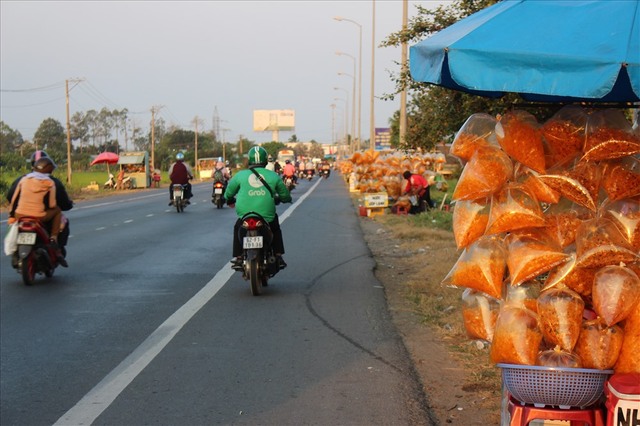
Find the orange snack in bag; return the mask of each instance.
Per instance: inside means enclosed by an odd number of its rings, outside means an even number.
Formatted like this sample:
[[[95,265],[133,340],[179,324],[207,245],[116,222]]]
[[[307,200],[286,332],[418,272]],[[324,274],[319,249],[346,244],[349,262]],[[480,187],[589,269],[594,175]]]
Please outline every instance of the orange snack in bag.
[[[490,351],[490,359],[492,363],[502,363],[526,365],[536,365],[537,357],[542,339],[542,334],[539,329],[537,315],[532,311],[523,307],[511,305],[505,305],[501,309],[497,319],[492,343]]]
[[[469,161],[474,153],[479,149],[486,146],[493,145],[497,147],[497,142],[494,134],[497,121],[495,117],[484,113],[477,113],[471,115],[465,122],[457,133],[451,145],[450,154],[455,156],[464,161]]]
[[[513,176],[513,163],[507,154],[499,148],[487,147],[478,150],[474,153],[469,162],[465,165],[452,196],[452,200],[473,200],[488,197],[498,191]]]
[[[548,237],[542,237],[542,232],[538,232],[534,235],[530,234],[523,235],[515,233],[508,234],[505,240],[505,245],[507,249],[507,265],[509,272],[511,281],[511,285],[517,286],[540,275],[565,262],[569,259],[569,255],[565,254],[561,249],[559,245],[554,245]]]
[[[506,267],[506,254],[503,243],[499,238],[491,236],[481,238],[464,250],[454,266],[442,282],[442,284],[470,288],[482,292],[499,299],[502,295],[502,285]]]
[[[467,133],[459,132],[451,146],[450,154],[455,156],[464,161],[469,161],[474,153],[481,148],[490,146],[490,143],[483,137]]]
[[[544,227],[546,223],[540,206],[536,199],[525,189],[521,185],[515,184],[508,184],[498,193],[492,197],[489,221],[487,227],[486,234],[497,234],[527,228]]]
[[[606,218],[602,217],[583,222],[577,230],[576,241],[577,266],[585,268],[596,268],[611,265],[619,264],[620,262],[629,263],[636,261],[639,257],[639,253],[634,250],[615,223]]]
[[[603,209],[607,215],[618,227],[627,240],[636,251],[640,251],[640,196],[632,199],[627,199],[605,204]]]
[[[640,309],[635,309],[627,318],[624,324],[624,336],[622,346],[614,368],[615,373],[640,373],[640,349]]]
[[[547,185],[543,181],[539,179],[537,174],[529,173],[522,179],[522,184],[528,191],[534,195],[539,202],[554,204],[559,202],[560,198],[560,193]]]
[[[596,268],[581,268],[576,266],[576,256],[574,252],[568,261],[562,264],[550,271],[545,282],[544,290],[558,286],[558,285],[565,286],[579,294],[584,298],[591,298],[593,284],[596,272],[600,269]]]
[[[585,139],[585,130],[584,126],[578,126],[569,121],[550,119],[542,126],[541,131],[546,144],[547,158],[547,165],[550,167],[563,164],[581,154]]]
[[[492,297],[470,289],[466,289],[463,293],[462,298],[464,303],[462,310],[464,326],[467,332],[467,336],[472,339],[482,339],[490,342],[492,339],[500,305],[499,301]]]
[[[640,139],[632,133],[622,130],[611,128],[601,127],[594,132],[587,135],[585,146],[585,152],[583,159],[589,161],[596,161],[614,159],[636,154],[640,152]]]
[[[567,211],[563,212],[546,214],[545,217],[548,230],[555,238],[558,243],[563,248],[568,246],[575,242],[577,229],[582,222],[577,212],[573,211]]]
[[[539,178],[542,182],[568,199],[593,211],[596,211],[596,204],[588,189],[583,186],[578,180],[561,174],[540,175]]]
[[[605,322],[609,326],[616,324],[626,319],[633,309],[638,309],[638,303],[640,300],[640,278],[630,269],[624,266],[612,265],[603,267],[595,274],[592,292],[593,306],[595,311]]]
[[[536,313],[537,313],[537,299],[539,296],[542,286],[540,282],[536,280],[530,280],[518,286],[509,285],[506,290],[507,294],[505,299],[507,304],[514,305],[520,305]]]
[[[467,247],[483,235],[486,229],[489,218],[489,212],[490,204],[485,198],[484,200],[461,200],[456,202],[452,218],[453,222],[453,230],[457,248],[462,248]]]
[[[540,352],[537,358],[537,365],[548,367],[571,368],[581,368],[582,364],[580,358],[577,354],[561,349],[560,346],[556,346],[555,348]]]
[[[618,358],[623,343],[624,333],[622,328],[617,325],[609,326],[599,317],[593,320],[583,321],[581,328],[580,335],[574,349],[576,353],[582,361],[583,368],[605,370],[613,368]]]
[[[542,292],[537,302],[538,306],[539,323],[545,342],[551,345],[557,345],[562,349],[568,351],[572,351],[579,337],[583,311],[585,305],[579,294],[567,288],[557,287]]]
[[[565,175],[578,181],[587,191],[596,205],[599,198],[599,193],[601,185],[602,175],[602,170],[600,165],[593,162],[582,161],[577,163],[570,169],[563,173]]]
[[[524,111],[512,111],[504,115],[496,127],[496,136],[500,145],[509,156],[515,160],[540,173],[545,173],[545,165],[544,150],[542,140],[542,135],[540,131],[539,126],[534,116]]]
[[[628,158],[623,161],[610,162],[606,167],[602,184],[605,191],[609,199],[615,201],[634,197],[640,195],[640,161],[632,158]]]

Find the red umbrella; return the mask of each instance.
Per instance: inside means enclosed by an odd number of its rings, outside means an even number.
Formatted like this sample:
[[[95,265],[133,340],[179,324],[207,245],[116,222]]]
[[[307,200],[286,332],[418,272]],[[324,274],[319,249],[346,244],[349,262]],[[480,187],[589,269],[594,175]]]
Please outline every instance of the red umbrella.
[[[109,164],[116,164],[118,161],[119,157],[117,154],[110,152],[103,152],[96,156],[94,160],[92,161],[90,165],[92,166],[96,164],[100,164],[104,163]]]
[[[120,157],[116,154],[111,152],[103,152],[96,156],[94,160],[92,161],[90,165],[92,166],[96,164],[107,164],[107,169],[108,173],[110,173],[109,168],[109,164],[115,164],[118,162],[119,158]]]

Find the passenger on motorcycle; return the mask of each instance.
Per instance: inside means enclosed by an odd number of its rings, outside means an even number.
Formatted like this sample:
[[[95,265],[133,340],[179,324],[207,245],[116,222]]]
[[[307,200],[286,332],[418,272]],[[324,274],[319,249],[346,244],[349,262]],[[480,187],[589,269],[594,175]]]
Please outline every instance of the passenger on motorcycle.
[[[214,184],[218,182],[223,182],[223,187],[225,190],[227,185],[230,178],[230,174],[228,169],[225,164],[222,160],[222,158],[219,158],[212,172],[212,176]]]
[[[236,173],[230,181],[224,194],[228,205],[235,208],[238,219],[234,225],[233,240],[233,255],[232,264],[238,266],[242,264],[242,244],[238,237],[238,231],[242,224],[241,219],[244,215],[250,212],[255,212],[259,214],[268,222],[273,234],[272,248],[282,270],[287,265],[281,257],[285,252],[283,239],[278,217],[276,211],[276,203],[282,202],[286,203],[292,200],[291,196],[280,177],[275,173],[265,168],[268,156],[266,150],[261,147],[252,147],[249,151],[249,169],[242,170]],[[261,176],[270,188],[270,190],[265,187],[252,170],[256,172]]]
[[[295,167],[291,162],[290,160],[285,160],[285,165],[283,169],[283,179],[285,179],[290,176],[293,180],[294,184],[298,183],[297,182],[296,171]]]
[[[193,195],[191,189],[190,179],[193,179],[193,175],[190,166],[184,162],[184,154],[180,152],[176,155],[176,162],[171,165],[168,172],[171,181],[171,185],[169,185],[170,193],[170,201],[169,206],[173,205],[173,184],[179,184],[185,186],[185,195],[186,203],[190,204],[189,200]]]
[[[264,167],[268,170],[275,171],[275,164],[274,160],[272,156],[268,156],[268,161],[266,166]]]
[[[64,185],[60,180],[50,174],[49,177],[55,184],[55,193],[56,203],[61,211],[70,211],[73,207],[73,202],[69,197]],[[60,232],[58,238],[58,245],[64,257],[66,255],[66,251],[65,247],[68,241],[70,231],[68,218],[63,218]],[[32,170],[35,171],[35,162],[42,158],[48,158],[48,154],[42,150],[36,150],[31,156],[30,163],[31,161]],[[27,175],[24,175],[14,180],[7,193],[6,197],[9,202],[12,200],[19,182]]]
[[[56,201],[56,185],[50,176],[56,166],[54,162],[48,157],[42,157],[34,163],[33,171],[20,179],[11,200],[9,215],[14,221],[24,217],[30,217],[35,218],[46,224],[50,224],[50,243],[54,248],[60,265],[67,267],[68,265],[58,244],[58,238],[61,228],[62,215],[61,210]]]

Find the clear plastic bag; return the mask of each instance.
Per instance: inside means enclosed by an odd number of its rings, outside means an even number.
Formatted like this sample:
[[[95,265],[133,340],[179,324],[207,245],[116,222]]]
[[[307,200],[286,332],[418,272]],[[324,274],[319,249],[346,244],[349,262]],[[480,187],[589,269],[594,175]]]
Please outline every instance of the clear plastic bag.
[[[509,112],[502,116],[496,127],[496,136],[500,145],[510,157],[524,165],[540,173],[545,173],[545,159],[541,133],[539,124],[534,116],[528,112],[516,110]]]
[[[592,320],[583,321],[579,337],[574,350],[581,360],[583,368],[605,370],[613,368],[618,358],[623,342],[624,333],[622,328],[616,325],[608,326],[600,317]]]
[[[550,271],[545,281],[543,289],[545,290],[559,286],[565,286],[579,294],[584,298],[591,298],[593,283],[598,268],[581,268],[576,266],[576,255],[572,252],[568,261],[562,264]]]
[[[450,154],[464,161],[469,161],[474,153],[480,148],[492,145],[497,147],[498,145],[495,135],[495,128],[497,121],[494,117],[484,113],[478,113],[470,116],[457,133],[454,140],[451,145]]]
[[[541,208],[535,197],[519,184],[512,183],[507,185],[498,193],[492,197],[490,213],[486,234],[497,234],[527,228],[544,227],[546,224]]]
[[[456,202],[452,217],[454,238],[458,249],[467,247],[483,235],[486,229],[489,218],[490,202],[486,199],[478,200],[461,200]]]
[[[513,286],[509,285],[506,290],[506,297],[505,299],[506,303],[513,305],[521,305],[530,310],[537,313],[537,301],[543,285],[537,280],[530,280],[518,286]]]
[[[490,147],[486,147],[478,150],[474,153],[470,160],[464,167],[452,196],[452,200],[471,200],[489,197],[490,196],[501,189],[504,185],[513,175],[513,165],[512,161],[506,153],[499,148]]]
[[[628,157],[623,159],[609,162],[605,167],[604,177],[602,182],[603,188],[610,200],[615,201],[635,197],[640,195],[640,160],[632,157]]]
[[[585,304],[579,294],[565,287],[555,287],[551,289],[543,291],[537,301],[540,326],[545,342],[553,346],[557,346],[566,351],[572,351],[579,337],[583,313]]]
[[[506,270],[506,254],[502,240],[494,236],[483,236],[463,251],[456,263],[442,282],[443,285],[451,285],[457,287],[464,287],[473,289],[487,294],[498,299],[502,297],[502,291],[504,275]]]
[[[556,191],[566,198],[595,212],[596,210],[596,203],[588,189],[576,179],[565,175],[566,174],[545,174],[538,177],[544,184]]]
[[[604,197],[600,196],[601,183],[603,174],[603,167],[598,163],[586,161],[577,161],[572,167],[568,168],[564,174],[570,178],[574,179],[580,183],[588,192],[596,206],[599,204],[599,200]]]
[[[490,359],[492,363],[501,363],[527,365],[535,365],[542,340],[542,334],[538,326],[538,315],[534,312],[521,306],[510,304],[502,305],[497,319],[490,351]]]
[[[553,189],[538,178],[539,174],[536,172],[523,166],[519,167],[516,167],[515,176],[516,182],[521,183],[523,187],[529,191],[540,203],[554,204],[559,202],[561,195],[559,192]]]
[[[472,339],[479,339],[491,342],[500,306],[500,301],[486,294],[470,289],[466,289],[462,295],[463,304],[462,311],[464,324],[468,337]]]
[[[639,257],[639,253],[635,251],[615,223],[604,217],[601,217],[583,222],[578,229],[576,235],[576,244],[577,266],[585,268],[597,268],[609,265],[618,265],[620,262],[629,263],[636,261]]]
[[[546,367],[567,368],[582,368],[581,358],[577,354],[564,350],[558,346],[557,346],[553,349],[542,351],[538,354],[537,361],[537,365]]]
[[[605,109],[607,110],[598,111],[590,115],[587,121],[587,128],[583,159],[589,161],[610,160],[640,153],[640,138],[634,134],[631,124],[624,115],[621,109]]]
[[[570,256],[564,253],[561,248],[551,237],[546,234],[544,229],[532,229],[525,233],[514,232],[505,237],[505,246],[507,250],[507,265],[511,282],[511,285],[517,286],[540,275],[545,273],[568,260]]]
[[[611,202],[605,202],[602,209],[607,218],[611,218],[621,231],[629,243],[636,251],[640,251],[640,196],[634,198]]]
[[[560,166],[579,156],[581,156],[585,141],[586,124],[588,116],[582,108],[577,106],[570,105],[564,107],[554,115],[551,119],[547,120],[541,128],[545,150],[547,168]]]
[[[589,210],[567,200],[551,206],[545,210],[544,214],[547,226],[545,227],[548,231],[555,239],[562,248],[568,247],[575,243],[576,236],[578,227],[586,220],[593,219],[595,214]]]
[[[638,304],[640,300],[640,278],[630,269],[625,266],[615,265],[602,267],[595,275],[592,293],[593,307],[596,312],[605,322],[609,327],[626,319],[633,310],[638,308]]]

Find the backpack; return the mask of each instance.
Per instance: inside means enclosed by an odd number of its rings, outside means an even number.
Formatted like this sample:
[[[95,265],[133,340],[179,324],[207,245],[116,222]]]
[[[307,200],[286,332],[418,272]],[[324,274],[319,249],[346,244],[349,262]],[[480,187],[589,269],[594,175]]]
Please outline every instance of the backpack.
[[[214,181],[218,181],[222,182],[224,179],[224,177],[221,169],[215,169],[215,170],[213,175]]]

